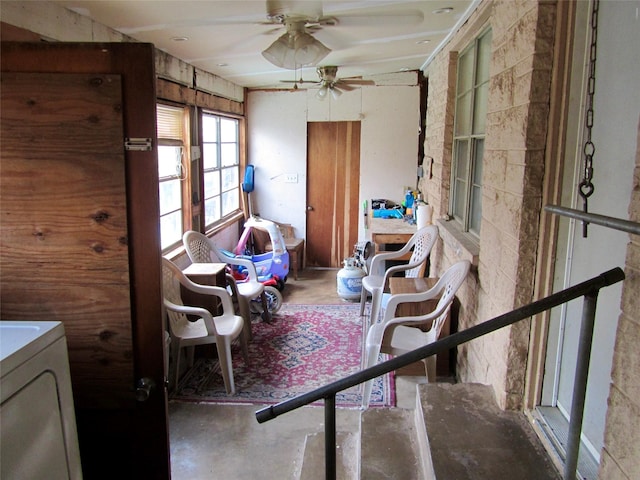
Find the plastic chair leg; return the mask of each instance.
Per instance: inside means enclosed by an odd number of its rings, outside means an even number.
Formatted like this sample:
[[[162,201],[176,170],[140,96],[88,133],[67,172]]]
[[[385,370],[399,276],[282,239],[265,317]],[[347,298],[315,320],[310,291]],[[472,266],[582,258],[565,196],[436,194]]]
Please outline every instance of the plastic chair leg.
[[[247,328],[246,321],[244,326],[243,324],[243,328],[240,339],[241,346],[243,358],[246,364],[250,363],[249,362],[248,345],[251,339],[251,333],[250,328]]]
[[[268,307],[268,301],[266,295],[263,290],[261,294],[261,301],[263,310],[262,317],[265,322],[270,323],[272,322],[271,313]]]
[[[181,349],[179,340],[172,340],[172,348],[171,348],[173,360],[173,371],[171,376],[172,380],[172,389],[173,391],[177,390],[178,383],[180,372],[180,365]]]
[[[364,312],[368,294],[366,289],[363,286],[361,290],[360,309],[360,317],[364,316]]]
[[[427,377],[428,383],[436,383],[436,371],[437,355],[432,355],[424,360]]]
[[[231,341],[227,338],[218,338],[216,342],[218,356],[221,370],[227,394],[231,395],[235,393],[235,388],[232,365],[231,358]]]
[[[380,311],[381,304],[382,298],[382,291],[377,289],[372,292],[371,306],[370,310],[369,327],[377,322]]]
[[[366,345],[366,361],[365,368],[368,368],[372,366],[377,363],[380,351],[380,345]],[[366,382],[365,381],[363,390],[361,408],[364,409],[368,409],[373,386],[373,380],[370,380]]]

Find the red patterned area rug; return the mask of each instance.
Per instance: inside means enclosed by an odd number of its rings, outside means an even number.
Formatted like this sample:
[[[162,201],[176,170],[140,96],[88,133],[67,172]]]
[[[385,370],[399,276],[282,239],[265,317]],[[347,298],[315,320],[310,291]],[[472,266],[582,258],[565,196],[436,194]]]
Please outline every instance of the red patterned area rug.
[[[359,304],[329,305],[301,305],[285,304],[274,318],[271,324],[261,322],[253,324],[253,339],[249,346],[249,365],[244,362],[239,346],[233,346],[233,364],[236,392],[233,396],[226,394],[217,359],[200,358],[180,382],[170,400],[210,403],[245,404],[274,404],[297,396],[361,370],[364,327],[364,323],[359,314]],[[395,406],[395,379],[392,373],[375,379],[370,406],[375,407]],[[336,395],[336,406],[344,408],[360,407],[362,385],[341,392]]]

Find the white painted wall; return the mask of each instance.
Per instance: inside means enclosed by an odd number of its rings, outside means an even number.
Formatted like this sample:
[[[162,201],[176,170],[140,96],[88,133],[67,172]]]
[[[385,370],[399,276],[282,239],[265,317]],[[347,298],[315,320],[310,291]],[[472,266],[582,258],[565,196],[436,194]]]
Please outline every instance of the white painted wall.
[[[306,218],[305,214],[306,198],[306,147],[307,123],[306,90],[295,91],[262,91],[250,92],[247,98],[247,119],[248,163],[255,165],[255,190],[250,195],[253,207],[253,212],[265,218],[282,223],[289,223],[294,226],[296,235],[304,236]],[[297,183],[287,183],[285,177],[290,174],[297,175]]]
[[[248,161],[255,166],[255,189],[251,196],[255,212],[265,218],[293,225],[298,236],[306,236],[306,185],[309,180],[306,175],[307,122],[326,121],[361,121],[360,198],[360,210],[365,199],[384,198],[399,202],[403,199],[405,186],[416,186],[420,92],[415,73],[408,72],[394,76],[396,81],[384,86],[367,86],[344,93],[337,101],[329,97],[322,101],[316,98],[316,89],[289,91],[250,91],[247,97]],[[359,239],[367,238],[361,211],[359,217]],[[287,183],[288,175],[297,175],[297,183]]]

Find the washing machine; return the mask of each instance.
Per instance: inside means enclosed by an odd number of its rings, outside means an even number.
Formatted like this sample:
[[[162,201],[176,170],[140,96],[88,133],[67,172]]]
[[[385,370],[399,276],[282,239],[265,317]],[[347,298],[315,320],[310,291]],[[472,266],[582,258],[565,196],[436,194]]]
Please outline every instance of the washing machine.
[[[4,480],[45,479],[49,480],[66,479],[81,479],[82,475],[65,333],[62,322],[0,321],[0,477]]]

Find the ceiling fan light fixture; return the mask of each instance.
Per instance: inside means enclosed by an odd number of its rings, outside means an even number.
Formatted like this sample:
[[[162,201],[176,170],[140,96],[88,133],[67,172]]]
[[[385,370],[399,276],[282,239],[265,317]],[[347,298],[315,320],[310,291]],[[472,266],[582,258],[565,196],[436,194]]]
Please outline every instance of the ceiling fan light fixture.
[[[324,85],[318,90],[318,91],[316,95],[320,100],[324,100],[326,97],[329,89],[328,86]]]
[[[329,54],[331,50],[309,34],[304,34],[308,37],[309,43],[305,41],[303,47],[296,47],[295,54],[295,60],[299,65],[306,66],[315,66]]]
[[[287,26],[287,32],[281,36],[262,52],[263,57],[276,66],[287,69],[294,69],[306,66],[314,66],[327,56],[332,51],[311,35],[304,31],[304,22],[294,22]]]
[[[333,99],[336,100],[342,95],[342,91],[334,87],[335,88],[330,88],[330,92]]]

